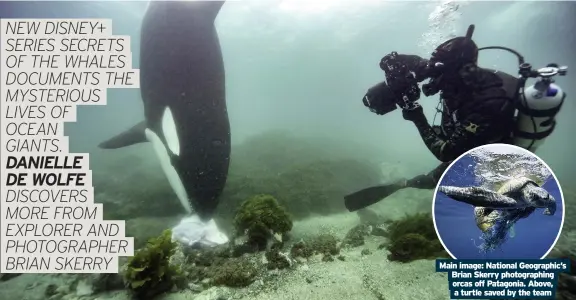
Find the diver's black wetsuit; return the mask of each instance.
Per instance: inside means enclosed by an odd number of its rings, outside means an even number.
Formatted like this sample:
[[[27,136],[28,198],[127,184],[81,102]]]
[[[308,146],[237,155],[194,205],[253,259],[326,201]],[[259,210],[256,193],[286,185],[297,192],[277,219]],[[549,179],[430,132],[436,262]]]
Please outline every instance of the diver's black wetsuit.
[[[440,178],[451,162],[464,153],[476,147],[492,143],[510,143],[510,137],[514,127],[514,117],[515,109],[513,100],[516,94],[518,82],[516,78],[508,74],[486,69],[477,68],[474,72],[470,72],[466,77],[466,82],[461,78],[436,77],[436,80],[443,106],[440,126],[431,126],[421,108],[403,111],[404,118],[413,122],[416,126],[424,143],[436,158],[443,162],[427,174],[419,175],[411,179],[370,187],[345,196],[345,206],[350,211],[356,211],[378,202],[399,190],[408,187],[422,189],[434,189]],[[395,59],[414,73],[416,80],[421,81],[426,79],[426,69],[428,61],[418,56],[397,54]]]
[[[443,163],[427,174],[420,175],[408,180],[407,187],[426,189],[434,189],[443,173],[452,161],[464,153],[478,146],[493,143],[510,143],[509,138],[513,128],[514,107],[513,100],[516,93],[517,79],[509,74],[487,69],[479,69],[473,83],[468,85],[447,84],[441,88],[442,110],[441,126],[435,127],[430,126],[425,115],[421,113],[411,119],[417,128],[424,143],[436,158]],[[409,69],[418,75],[427,64],[427,60],[414,55],[398,55],[397,59],[401,60]]]

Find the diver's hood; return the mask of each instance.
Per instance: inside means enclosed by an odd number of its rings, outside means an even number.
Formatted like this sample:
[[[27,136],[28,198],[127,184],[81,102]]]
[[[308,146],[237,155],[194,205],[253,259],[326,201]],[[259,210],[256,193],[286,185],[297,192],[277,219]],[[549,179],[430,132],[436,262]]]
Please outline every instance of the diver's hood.
[[[435,77],[447,71],[456,71],[464,65],[472,63],[476,64],[478,60],[478,55],[479,49],[476,44],[472,39],[475,26],[474,25],[470,25],[465,36],[456,37],[446,41],[437,47],[434,52],[433,52],[429,61],[430,77]]]
[[[448,81],[453,82],[458,80],[460,76],[459,72],[465,65],[476,65],[478,58],[479,49],[476,44],[472,39],[475,26],[470,24],[465,36],[457,37],[447,40],[436,48],[432,54],[427,66],[425,76],[431,80],[428,83],[423,85],[423,91],[426,96],[434,95],[442,88],[442,84]]]

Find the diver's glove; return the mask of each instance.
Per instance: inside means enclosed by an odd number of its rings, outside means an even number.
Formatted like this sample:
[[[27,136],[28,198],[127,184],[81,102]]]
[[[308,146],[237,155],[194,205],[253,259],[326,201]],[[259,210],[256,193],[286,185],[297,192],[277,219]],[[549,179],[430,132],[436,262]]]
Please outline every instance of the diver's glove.
[[[403,118],[408,121],[410,121],[414,122],[419,121],[426,120],[423,110],[422,106],[421,106],[417,103],[413,103],[415,104],[413,107],[409,108],[403,108],[402,111]]]

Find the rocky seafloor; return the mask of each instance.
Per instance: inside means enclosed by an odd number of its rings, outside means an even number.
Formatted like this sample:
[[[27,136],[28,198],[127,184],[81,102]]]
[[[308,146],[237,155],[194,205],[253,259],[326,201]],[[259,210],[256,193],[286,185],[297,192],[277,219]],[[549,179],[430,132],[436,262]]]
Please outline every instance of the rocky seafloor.
[[[284,133],[272,132],[255,137],[235,147],[228,181],[216,218],[221,228],[231,236],[234,231],[233,221],[241,202],[256,194],[266,194],[274,196],[293,218],[293,225],[285,242],[275,257],[267,256],[268,250],[223,257],[205,256],[202,261],[192,256],[199,252],[178,251],[171,260],[182,267],[186,279],[153,299],[197,299],[201,300],[250,299],[377,299],[449,299],[446,273],[436,273],[433,259],[420,259],[404,262],[390,259],[389,238],[382,230],[389,221],[401,219],[405,215],[431,211],[432,191],[408,189],[400,191],[381,202],[357,213],[348,213],[343,206],[342,197],[349,192],[377,183],[393,180],[412,175],[397,164],[383,164],[364,158],[377,156],[358,152],[356,147],[350,151],[340,145],[315,138],[303,139]],[[126,220],[126,234],[134,237],[138,248],[145,246],[148,239],[159,235],[179,222],[182,210],[156,162],[150,149],[142,148],[135,152],[126,151],[91,153],[96,202],[104,203],[104,218]],[[125,277],[116,274],[56,275],[26,274],[18,276],[0,273],[0,300],[84,300],[133,299],[133,292],[126,286]],[[549,257],[576,257],[576,220],[570,217],[576,213],[576,194],[564,190],[566,215],[563,234]],[[295,245],[319,236],[332,236],[337,242],[337,252],[330,255],[319,253],[303,257],[293,250]],[[576,281],[574,275],[562,274],[556,299],[576,300]],[[229,279],[221,274],[239,269],[248,271]],[[349,244],[351,233],[356,237],[360,232],[361,239]],[[281,267],[271,267],[271,259],[279,259]]]
[[[245,287],[235,288],[223,286],[211,286],[205,282],[189,282],[187,288],[161,294],[157,299],[318,299],[447,299],[446,274],[435,273],[433,261],[421,260],[409,263],[392,262],[387,259],[388,253],[381,245],[387,239],[378,234],[378,230],[372,229],[362,238],[364,243],[341,247],[339,253],[327,260],[323,254],[317,254],[307,259],[288,256],[289,266],[282,269],[268,269],[264,252],[245,254],[244,259],[251,261],[258,274],[250,279],[250,284]],[[130,291],[123,289],[99,292],[98,289],[111,289],[123,287],[121,280],[102,280],[106,275],[43,275],[25,274],[4,282],[0,283],[0,299],[53,300],[76,299],[133,299]],[[360,223],[361,219],[356,213],[317,217],[295,222],[291,234],[291,240],[299,240],[320,234],[329,234],[344,240],[347,234]]]
[[[327,260],[323,254],[317,254],[305,259],[291,255],[287,250],[289,266],[280,270],[267,268],[267,261],[264,252],[243,254],[243,259],[251,263],[250,269],[256,272],[243,287],[231,287],[214,285],[209,279],[187,282],[185,287],[175,288],[154,298],[179,300],[186,299],[212,300],[237,299],[351,299],[448,299],[447,278],[446,273],[436,273],[433,260],[422,259],[406,263],[389,260],[389,250],[381,246],[388,240],[377,228],[367,225],[369,229],[362,237],[362,242],[354,245],[339,245],[339,253]],[[132,293],[125,288],[121,278],[113,275],[45,275],[25,274],[0,283],[0,299],[45,300],[85,300],[133,299]],[[425,192],[414,190],[400,191],[388,199],[386,204],[379,203],[368,212],[335,214],[330,216],[316,216],[294,222],[289,245],[293,245],[307,238],[324,234],[334,236],[342,243],[359,224],[373,224],[374,219],[392,219],[413,212],[410,208],[423,199]],[[551,257],[573,256],[574,231],[567,230],[552,253]],[[576,286],[573,275],[562,275],[556,299],[576,299]],[[172,221],[166,217],[153,221],[140,218],[141,224],[157,224],[159,231]]]

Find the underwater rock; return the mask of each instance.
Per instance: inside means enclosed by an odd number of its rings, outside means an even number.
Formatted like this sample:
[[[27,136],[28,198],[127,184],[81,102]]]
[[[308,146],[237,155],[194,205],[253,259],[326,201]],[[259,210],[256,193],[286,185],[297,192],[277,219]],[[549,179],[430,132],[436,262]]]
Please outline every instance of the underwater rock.
[[[267,268],[270,270],[277,269],[279,270],[291,267],[293,265],[293,261],[287,253],[281,252],[281,244],[274,244],[270,250],[266,251],[265,256]]]
[[[377,225],[379,226],[374,226],[371,233],[374,236],[387,237],[387,233],[385,225]]]
[[[206,290],[194,296],[193,300],[225,300],[229,299],[228,294],[229,296],[229,291],[224,288],[220,287],[213,287],[211,288]]]
[[[44,294],[46,298],[49,298],[53,296],[58,294],[58,286],[54,284],[49,284],[48,286],[47,284]]]
[[[169,259],[169,264],[172,265],[179,266],[183,266],[186,262],[187,264],[187,258],[185,252],[184,254],[185,249],[183,245],[178,243],[175,247],[175,248],[173,253]]]
[[[372,254],[372,252],[368,249],[364,249],[361,251],[361,255],[364,256]]]
[[[352,248],[361,246],[365,244],[365,238],[371,234],[372,230],[372,226],[365,224],[360,224],[350,229],[346,235],[343,241],[343,245],[348,247],[352,247]]]
[[[255,253],[259,251],[258,247],[256,247],[247,243],[243,244],[237,245],[232,246],[231,252],[231,256],[234,257],[239,257],[245,254],[251,254]]]
[[[189,289],[194,292],[199,293],[203,291],[204,289],[201,285],[193,283],[189,283],[188,285],[188,289]]]
[[[76,295],[81,297],[84,296],[89,296],[94,294],[95,292],[92,284],[86,280],[80,280],[76,285]]]
[[[246,259],[242,258],[233,258],[223,262],[222,264],[214,266],[208,269],[207,275],[211,278],[211,282],[215,285],[219,285],[231,287],[244,287],[249,285],[253,282],[258,274],[258,271],[254,264]]]
[[[11,279],[21,275],[20,273],[0,273],[0,281],[7,281]]]
[[[265,256],[267,260],[267,268],[270,269],[283,269],[291,267],[293,263],[292,259],[288,256],[288,254],[281,252],[277,250],[271,250],[266,252]]]
[[[334,236],[330,234],[321,234],[298,242],[293,245],[290,251],[292,257],[310,258],[311,256],[319,254],[322,255],[338,255],[340,252],[339,243],[338,239]]]
[[[576,300],[576,276],[563,273],[559,273],[558,284],[556,296],[556,299],[565,300]]]
[[[313,255],[314,254],[311,248],[307,247],[306,243],[302,240],[293,245],[291,249],[291,254],[293,257],[302,258],[307,258]]]
[[[334,259],[332,255],[324,255],[322,259],[323,262],[330,262],[334,261]]]
[[[56,284],[49,284],[45,287],[44,294],[43,292],[44,298],[42,299],[53,300],[59,300],[75,298],[76,296],[74,292],[70,292],[73,291],[69,285],[65,284],[58,285]],[[73,280],[73,284],[75,287],[77,280]],[[31,290],[34,287],[30,287]]]
[[[221,245],[208,248],[204,247],[200,248],[183,247],[185,262],[180,266],[188,280],[194,283],[202,283],[205,287],[209,287],[211,284],[209,277],[208,272],[211,267],[220,265],[225,262],[228,258],[232,257],[230,248],[226,245]]]
[[[227,245],[221,245],[216,247],[193,249],[195,248],[184,248],[184,253],[186,261],[184,264],[190,265],[191,264],[198,266],[203,266],[207,267],[218,264],[224,260],[228,258],[232,257],[231,248]]]
[[[199,284],[204,287],[210,286],[210,281],[209,277],[207,280],[208,267],[190,266],[185,266],[183,270],[183,272],[186,277],[191,283],[195,283]]]
[[[576,230],[567,230],[565,225],[555,246],[549,254],[548,257],[553,258],[565,258],[576,257]]]
[[[79,280],[76,284],[75,291],[76,289],[76,295],[81,296],[90,295],[103,292],[109,291],[120,290],[124,288],[124,283],[123,279],[121,275],[116,273],[112,273],[108,274],[103,273],[101,274],[90,274],[84,278]]]

